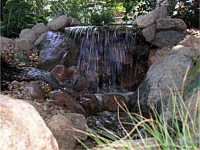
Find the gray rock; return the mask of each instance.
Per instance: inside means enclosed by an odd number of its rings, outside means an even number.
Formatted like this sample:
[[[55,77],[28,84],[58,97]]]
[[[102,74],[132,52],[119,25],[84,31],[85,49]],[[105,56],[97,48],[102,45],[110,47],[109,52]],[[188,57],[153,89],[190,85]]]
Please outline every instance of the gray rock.
[[[138,107],[137,102],[137,98],[139,98],[139,102],[139,103],[143,109],[148,111],[149,108],[152,108],[157,105],[158,111],[161,111],[163,105],[166,107],[172,107],[167,104],[170,104],[169,97],[170,93],[170,89],[173,91],[177,89],[181,89],[183,82],[184,77],[187,70],[187,69],[193,65],[192,59],[184,55],[178,54],[173,54],[175,55],[170,55],[160,60],[152,65],[151,66],[148,71],[146,75],[145,79],[140,85],[136,92],[134,93],[132,97],[131,102],[132,111],[137,111]],[[138,96],[138,91],[139,93],[139,97]]]
[[[27,150],[45,149],[52,150],[58,150],[58,145],[56,140],[49,129],[46,125],[44,121],[39,114],[35,109],[35,108],[28,103],[24,101],[12,98],[4,95],[0,95],[1,98],[0,103],[1,116],[0,119],[0,135],[1,139],[0,142],[0,146],[2,150],[14,149]]]
[[[61,32],[55,32],[49,31],[44,38],[37,47],[40,51],[41,50],[39,57],[39,63],[38,67],[41,69],[50,71],[52,69],[57,65],[59,64],[63,64],[68,67],[76,64],[77,56],[78,55],[76,55],[79,50],[79,48],[74,42],[72,39],[66,37],[65,33]]]
[[[44,70],[36,69],[35,68],[31,70],[28,72],[28,77],[31,79],[36,80],[40,80],[44,81],[48,83],[52,86],[53,89],[58,89],[59,87],[58,83],[54,77],[52,76],[50,72]]]
[[[79,26],[80,25],[80,21],[75,18],[72,18],[69,26]]]
[[[19,35],[20,39],[24,39],[29,40],[33,42],[36,38],[36,33],[31,29],[23,29]]]
[[[85,141],[87,137],[87,134],[86,134],[88,131],[87,121],[85,117],[83,115],[75,113],[66,113],[65,117],[66,117],[72,121],[70,122],[72,122],[75,133],[76,138],[77,138],[82,141]]]
[[[151,43],[161,48],[167,46],[173,46],[177,44],[183,39],[185,35],[182,32],[170,30],[171,31],[163,31],[157,32],[153,41],[151,41]]]
[[[147,27],[152,24],[158,19],[167,17],[167,8],[164,6],[163,6],[156,8],[156,9],[149,13],[143,16],[139,17],[136,19],[137,25],[139,28],[143,28]]]
[[[49,22],[47,25],[50,30],[56,31],[65,27],[69,26],[72,20],[72,18],[65,16],[67,15],[64,15],[60,16]]]
[[[41,44],[39,43],[43,40],[47,33],[45,32],[46,33],[42,33],[34,42],[34,46],[37,46],[39,44]]]
[[[40,99],[44,100],[45,99],[45,95],[44,91],[40,85],[36,82],[31,82],[33,83],[29,83],[29,84],[25,86],[25,90],[26,90],[29,95],[30,93],[30,96],[34,99]]]
[[[187,27],[187,26],[183,20],[175,18],[163,18],[156,20],[156,28],[158,31],[165,30],[173,30],[182,31],[188,28]]]
[[[72,128],[73,126],[71,120],[66,117],[62,115],[56,115],[51,118],[51,119],[47,121],[47,125],[52,132],[58,143],[59,147],[60,150],[69,150],[74,148],[76,142],[75,135],[76,135]]]
[[[17,39],[19,38],[15,39],[15,49],[18,50],[31,50],[33,48],[33,44],[32,40],[24,39]]]
[[[178,54],[180,54],[190,57],[192,60],[197,61],[197,60],[200,56],[200,49],[196,49],[191,47],[186,47],[181,45],[177,45],[173,47],[169,53],[169,55]]]
[[[8,49],[12,47],[14,47],[15,43],[16,42],[12,39],[0,36],[0,47],[1,51],[4,50]]]
[[[48,31],[48,27],[43,23],[37,23],[37,24],[33,26],[32,30],[34,31],[37,36],[42,35],[40,34],[44,33]]]
[[[156,31],[156,27],[155,24],[153,24],[147,27],[142,30],[142,33],[146,40],[147,41],[149,42],[153,40],[155,36]]]

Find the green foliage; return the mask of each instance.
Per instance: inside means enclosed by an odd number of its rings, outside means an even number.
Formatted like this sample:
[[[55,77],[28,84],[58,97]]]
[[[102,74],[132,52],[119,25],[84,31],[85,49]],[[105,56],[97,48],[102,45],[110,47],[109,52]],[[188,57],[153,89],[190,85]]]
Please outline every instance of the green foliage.
[[[185,21],[185,22],[189,28],[191,27],[195,28],[199,28],[199,0],[187,1],[189,0],[182,0],[182,4],[181,2],[177,3],[179,2],[172,0],[169,1],[168,9],[169,15],[175,18],[179,18]],[[179,7],[174,7],[177,6]]]
[[[3,8],[3,20],[1,24],[2,34],[3,36],[10,37],[16,37],[20,33],[22,29],[26,28],[30,28],[38,22],[44,22],[45,20],[44,18],[38,15],[33,13],[32,9],[32,5],[22,0],[10,0],[12,1],[7,1],[4,7]]]
[[[113,21],[114,23],[114,15],[111,11],[105,10],[107,11],[102,11],[99,13],[95,12],[91,14],[90,21],[92,25],[100,26],[101,25],[110,25]]]
[[[188,77],[193,77],[197,76],[200,69],[200,59],[199,59],[194,66],[190,69],[188,73]],[[200,86],[200,76],[198,77],[187,87],[186,92],[191,92],[196,88],[199,86]]]

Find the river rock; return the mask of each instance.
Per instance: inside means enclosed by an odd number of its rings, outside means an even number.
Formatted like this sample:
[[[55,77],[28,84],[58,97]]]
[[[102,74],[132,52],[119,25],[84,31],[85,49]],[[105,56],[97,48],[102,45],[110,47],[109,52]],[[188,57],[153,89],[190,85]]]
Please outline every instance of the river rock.
[[[32,29],[38,37],[40,35],[43,33],[47,32],[48,31],[48,27],[43,23],[38,23],[32,27]]]
[[[33,44],[32,40],[27,39],[23,39],[17,38],[15,40],[15,49],[18,50],[26,50],[27,51],[32,49],[33,48]]]
[[[33,42],[36,38],[36,33],[31,29],[23,29],[19,35],[20,39],[24,39],[29,40]]]
[[[170,30],[168,31],[163,31],[157,32],[153,41],[151,41],[152,44],[157,46],[161,48],[167,46],[173,46],[179,43],[184,37],[185,36],[184,33],[177,31]]]
[[[85,112],[82,106],[67,93],[68,92],[62,91],[53,91],[49,93],[49,94],[51,98],[50,100],[46,101],[47,105],[51,106],[52,104],[55,105],[62,107],[63,107],[68,111],[66,112],[74,113],[85,114]]]
[[[54,67],[51,71],[51,73],[54,77],[56,79],[60,82],[61,82],[65,80],[66,80],[67,76],[67,68],[63,65],[58,65]]]
[[[118,107],[122,112],[122,108],[127,108],[128,106],[127,100],[126,100],[124,96],[117,94],[106,94],[104,95],[103,95],[102,99],[103,109],[106,110],[114,112],[117,112],[118,111]]]
[[[156,30],[158,31],[165,30],[169,30],[182,31],[187,29],[187,26],[183,20],[176,18],[162,18],[157,20],[156,21]]]
[[[30,79],[35,80],[41,80],[46,82],[51,85],[53,89],[58,89],[59,87],[59,85],[56,79],[52,76],[50,72],[43,70],[34,68],[27,73],[29,74],[27,74]]]
[[[0,36],[0,48],[2,51],[10,48],[14,47],[15,43],[16,42],[12,39]]]
[[[28,103],[21,100],[15,99],[12,98],[7,96],[1,95],[0,102],[0,109],[1,113],[0,122],[1,126],[0,127],[0,138],[1,136],[0,145],[1,149],[6,150],[10,149],[31,150],[39,149],[58,150],[58,145],[56,140],[49,129],[46,125],[44,121],[39,114],[34,108],[34,107],[29,104]]]
[[[187,70],[187,69],[193,65],[192,59],[190,57],[180,54],[175,54],[165,57],[165,58],[158,61],[152,65],[150,67],[147,73],[145,78],[139,86],[137,90],[133,95],[130,102],[131,107],[131,111],[138,111],[138,102],[142,109],[141,110],[146,112],[150,108],[157,106],[158,111],[161,112],[163,107],[163,105],[170,110],[171,105],[167,105],[171,103],[169,99],[170,91],[171,90],[173,91],[177,89],[181,89],[183,82],[184,77]]]
[[[162,18],[168,17],[167,16],[167,8],[164,6],[163,6],[156,8],[156,9],[149,13],[137,18],[136,20],[137,24],[138,27],[141,28],[145,28],[149,26],[154,23],[157,19]]]
[[[45,99],[45,95],[44,91],[41,86],[42,85],[40,85],[36,82],[31,82],[33,83],[28,83],[30,84],[26,85],[24,90],[33,98],[31,99],[39,99],[44,100]]]
[[[75,85],[74,89],[76,92],[89,91],[91,83],[89,80],[85,79],[81,79],[77,80],[77,81]]]
[[[68,79],[76,80],[81,77],[81,74],[79,70],[76,66],[71,66],[68,68],[68,72],[67,70],[68,74],[67,72]]]
[[[84,94],[80,94],[76,99],[78,102],[79,100],[79,102],[84,109],[87,115],[88,114],[95,114],[99,112],[100,110],[100,105],[98,100],[95,95],[88,93],[82,93]]]
[[[52,132],[58,143],[59,147],[60,150],[69,150],[74,148],[76,141],[75,137],[76,133],[72,130],[73,125],[71,121],[71,120],[64,116],[59,114],[60,115],[54,115],[51,119],[47,121],[47,125]]]
[[[69,26],[72,20],[72,18],[70,17],[65,16],[67,15],[62,15],[50,21],[47,25],[50,30],[57,31],[60,29],[64,29],[62,28]]]
[[[155,36],[156,31],[156,27],[155,24],[153,24],[147,27],[142,30],[142,33],[146,40],[147,41],[149,42],[153,40]]]

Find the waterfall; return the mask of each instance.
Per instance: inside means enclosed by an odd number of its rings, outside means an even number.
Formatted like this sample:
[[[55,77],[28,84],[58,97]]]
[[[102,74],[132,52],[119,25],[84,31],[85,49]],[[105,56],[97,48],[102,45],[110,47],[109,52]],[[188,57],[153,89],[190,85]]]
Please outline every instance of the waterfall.
[[[134,53],[135,47],[136,32],[132,28],[122,27],[95,27],[72,27],[66,28],[66,32],[68,36],[73,36],[76,40],[76,38],[80,40],[80,48],[79,55],[77,59],[77,67],[80,71],[83,78],[87,78],[87,76],[97,74],[98,77],[96,81],[99,85],[98,90],[102,90],[112,92],[119,90],[117,89],[123,90],[123,85],[127,78],[132,78],[131,76],[134,70],[133,68],[135,61],[133,53]]]

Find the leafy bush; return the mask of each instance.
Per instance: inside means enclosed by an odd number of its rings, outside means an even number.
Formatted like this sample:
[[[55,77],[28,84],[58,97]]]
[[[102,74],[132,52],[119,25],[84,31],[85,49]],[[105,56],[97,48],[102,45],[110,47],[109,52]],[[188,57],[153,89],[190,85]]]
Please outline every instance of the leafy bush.
[[[113,21],[114,23],[114,13],[111,13],[113,12],[106,10],[104,10],[100,12],[99,13],[95,12],[91,14],[90,21],[92,25],[98,25],[96,26],[103,25],[110,25]]]
[[[32,5],[31,5],[26,2],[22,0],[10,0],[12,1],[7,1],[4,7],[3,8],[3,20],[1,23],[2,35],[8,37],[16,37],[20,33],[22,29],[26,28],[30,28],[38,22],[45,22],[45,19],[42,17],[38,15],[33,13],[32,9]]]

